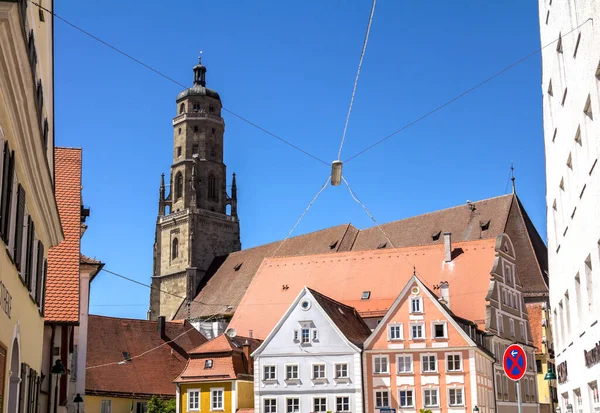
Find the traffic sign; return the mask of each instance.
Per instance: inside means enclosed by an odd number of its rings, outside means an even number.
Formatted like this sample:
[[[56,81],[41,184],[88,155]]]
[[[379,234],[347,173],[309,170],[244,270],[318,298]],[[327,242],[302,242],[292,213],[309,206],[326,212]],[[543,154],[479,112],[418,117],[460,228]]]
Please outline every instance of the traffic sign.
[[[519,381],[524,375],[526,371],[527,367],[527,358],[525,353],[523,349],[520,345],[516,344],[512,344],[505,350],[503,358],[503,365],[504,371],[508,378],[514,381]]]

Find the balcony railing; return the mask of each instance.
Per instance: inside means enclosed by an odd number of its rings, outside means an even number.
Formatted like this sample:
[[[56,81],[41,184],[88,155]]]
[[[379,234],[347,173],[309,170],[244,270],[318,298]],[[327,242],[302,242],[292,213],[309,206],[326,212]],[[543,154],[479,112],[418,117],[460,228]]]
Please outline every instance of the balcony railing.
[[[218,123],[223,124],[223,120],[221,117],[204,112],[186,112],[176,116],[173,120],[173,125],[189,119],[193,120],[196,119],[209,119]]]

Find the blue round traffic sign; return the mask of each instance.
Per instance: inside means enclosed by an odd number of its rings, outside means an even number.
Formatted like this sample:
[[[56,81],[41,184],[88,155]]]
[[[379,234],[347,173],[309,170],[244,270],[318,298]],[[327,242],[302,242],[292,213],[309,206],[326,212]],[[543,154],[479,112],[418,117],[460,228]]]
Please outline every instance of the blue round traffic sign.
[[[520,380],[524,375],[526,371],[527,367],[527,358],[525,352],[521,346],[517,344],[512,344],[505,350],[503,358],[503,365],[504,371],[508,378],[514,381]]]

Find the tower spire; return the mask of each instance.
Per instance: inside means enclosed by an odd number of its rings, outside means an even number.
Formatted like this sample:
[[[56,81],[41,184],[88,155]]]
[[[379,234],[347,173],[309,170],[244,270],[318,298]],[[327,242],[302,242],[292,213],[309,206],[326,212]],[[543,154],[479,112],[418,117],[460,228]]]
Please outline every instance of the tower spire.
[[[511,173],[512,189],[512,193],[514,194],[516,193],[516,189],[514,171],[514,162],[511,162],[511,168],[510,166]]]
[[[164,177],[164,173],[162,173],[161,176],[161,180],[159,192],[159,216],[164,216],[165,214],[165,188]]]
[[[199,56],[198,60],[198,64],[193,68],[194,74],[194,84],[197,85],[205,87],[206,85],[206,71],[207,71],[206,67],[202,65],[201,61],[202,57],[202,52],[201,50]]]
[[[231,195],[231,216],[235,217],[237,219],[238,215],[237,214],[237,190],[236,177],[236,173],[234,172],[232,176]]]

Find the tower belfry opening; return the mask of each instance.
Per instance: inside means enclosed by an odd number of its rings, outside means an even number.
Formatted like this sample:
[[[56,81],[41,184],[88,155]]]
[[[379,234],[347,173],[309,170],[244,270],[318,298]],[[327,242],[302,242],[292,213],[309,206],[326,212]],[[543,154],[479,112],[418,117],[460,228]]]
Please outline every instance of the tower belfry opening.
[[[172,121],[173,131],[173,155],[167,195],[164,173],[161,177],[154,249],[154,263],[149,318],[154,320],[159,316],[172,317],[182,304],[182,299],[177,296],[192,300],[213,259],[241,249],[239,224],[237,212],[237,187],[235,173],[231,180],[231,194],[227,193],[227,179],[226,166],[223,161],[225,123],[221,115],[222,105],[219,93],[206,87],[206,68],[199,57],[199,63],[193,67],[193,85],[177,95],[175,105],[175,116]],[[162,292],[169,291],[172,295]]]

